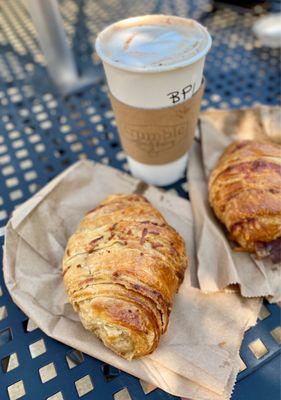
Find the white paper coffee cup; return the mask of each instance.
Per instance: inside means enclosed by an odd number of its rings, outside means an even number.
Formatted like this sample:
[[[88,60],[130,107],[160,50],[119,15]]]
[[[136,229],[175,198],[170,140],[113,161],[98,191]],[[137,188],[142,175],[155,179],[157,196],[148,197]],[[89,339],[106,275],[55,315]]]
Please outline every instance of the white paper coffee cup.
[[[96,42],[96,50],[103,63],[110,91],[114,97],[124,104],[141,109],[160,109],[177,105],[192,97],[198,90],[202,82],[205,57],[211,46],[211,38],[207,30],[200,24],[193,20],[173,16],[159,15],[148,15],[140,17],[135,17],[120,21],[105,28],[98,36]],[[187,160],[187,153],[181,157],[168,163],[159,165],[145,164],[127,156],[130,169],[133,175],[149,183],[159,185],[167,185],[176,181],[183,175]],[[126,59],[127,55],[124,49],[128,42],[137,41],[136,49],[144,48],[144,52],[139,54],[136,50],[129,53],[130,60]],[[150,48],[145,48],[149,28],[154,36],[149,45],[155,48],[155,55]],[[179,36],[169,35],[170,26],[173,33],[174,26],[179,27]],[[174,44],[173,39],[178,40],[178,49]],[[163,30],[158,33],[157,28],[163,26]],[[190,32],[190,37],[186,35]]]

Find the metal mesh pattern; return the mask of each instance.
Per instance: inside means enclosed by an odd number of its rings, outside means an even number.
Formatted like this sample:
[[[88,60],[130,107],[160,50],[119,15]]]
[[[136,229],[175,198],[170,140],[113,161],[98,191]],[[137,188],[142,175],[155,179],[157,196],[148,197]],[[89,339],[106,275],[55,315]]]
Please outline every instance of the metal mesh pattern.
[[[118,139],[114,118],[109,103],[105,82],[64,98],[59,96],[49,80],[45,68],[44,57],[38,45],[35,30],[26,11],[23,0],[0,0],[0,227],[4,226],[13,209],[29,197],[60,172],[77,160],[87,157],[123,170],[127,170],[126,160]],[[157,0],[102,0],[61,0],[60,5],[66,31],[81,72],[93,67],[100,71],[100,65],[94,54],[93,45],[97,32],[110,22],[130,16],[152,13],[166,13],[197,18],[207,26],[214,40],[212,50],[208,56],[206,68],[207,88],[202,107],[237,108],[261,103],[278,104],[280,99],[279,51],[263,47],[253,34],[251,28],[258,15],[251,11],[244,13],[237,9],[225,8],[213,9],[211,1]],[[6,290],[2,276],[0,278],[0,399],[31,399],[67,400],[80,398],[87,399],[169,399],[171,396],[101,362],[78,352],[49,338],[36,328],[12,302]],[[264,366],[272,364],[280,350],[280,331],[278,317],[278,307],[266,305],[268,314],[257,325],[246,334],[241,351],[241,371],[233,398],[238,399],[254,370],[263,370]],[[188,183],[182,178],[178,183],[166,188],[187,197]],[[276,387],[276,379],[271,386]]]

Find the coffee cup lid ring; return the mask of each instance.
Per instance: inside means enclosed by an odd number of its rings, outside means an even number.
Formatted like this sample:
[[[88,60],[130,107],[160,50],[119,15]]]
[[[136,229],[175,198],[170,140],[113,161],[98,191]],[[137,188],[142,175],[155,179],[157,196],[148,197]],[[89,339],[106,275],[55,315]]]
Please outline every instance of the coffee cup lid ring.
[[[175,16],[161,15],[156,14],[154,15],[147,15],[139,17],[133,17],[122,20],[114,23],[108,26],[98,34],[95,43],[96,52],[103,61],[112,66],[120,69],[133,72],[150,73],[157,73],[166,71],[170,71],[176,69],[187,66],[196,62],[206,55],[210,49],[212,44],[212,39],[207,29],[198,22],[194,20]],[[137,66],[128,65],[124,63],[115,61],[108,57],[103,50],[102,41],[103,37],[118,24],[123,23],[131,23],[140,19],[141,18],[149,18],[152,17],[162,17],[176,19],[183,21],[194,21],[197,25],[205,35],[207,40],[204,49],[192,57],[186,60],[182,60],[178,62],[171,65],[152,66],[148,68],[145,68]]]

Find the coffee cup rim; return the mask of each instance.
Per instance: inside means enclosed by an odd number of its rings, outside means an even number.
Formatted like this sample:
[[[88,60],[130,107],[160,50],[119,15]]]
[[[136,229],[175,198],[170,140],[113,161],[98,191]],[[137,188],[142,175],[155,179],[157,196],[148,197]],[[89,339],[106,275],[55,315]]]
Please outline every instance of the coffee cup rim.
[[[118,69],[119,69],[131,72],[148,73],[157,73],[161,72],[170,71],[190,65],[195,63],[206,55],[210,49],[212,44],[212,39],[207,29],[197,21],[193,19],[188,18],[184,18],[176,16],[159,14],[154,14],[150,15],[145,15],[136,17],[132,17],[121,20],[109,25],[99,33],[96,39],[95,44],[95,48],[98,55],[102,61]],[[182,60],[176,63],[168,65],[160,65],[151,66],[147,68],[136,66],[128,65],[124,63],[115,61],[108,57],[103,50],[102,40],[105,35],[111,30],[115,28],[118,24],[123,23],[121,24],[131,23],[138,20],[142,18],[169,18],[183,22],[189,22],[191,21],[197,25],[206,36],[206,46],[198,53],[192,57],[186,60]]]

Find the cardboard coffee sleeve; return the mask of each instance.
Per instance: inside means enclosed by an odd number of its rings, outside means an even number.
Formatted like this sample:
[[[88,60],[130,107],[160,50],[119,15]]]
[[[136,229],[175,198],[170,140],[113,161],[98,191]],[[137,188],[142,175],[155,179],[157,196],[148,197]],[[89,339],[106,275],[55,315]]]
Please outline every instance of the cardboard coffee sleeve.
[[[154,165],[159,165],[168,163],[177,160],[182,156],[190,149],[194,136],[203,93],[205,85],[204,81],[197,92],[189,99],[177,105],[158,109],[150,109],[138,108],[127,105],[120,101],[110,93],[110,98],[123,148],[128,155],[137,161],[145,164]]]

